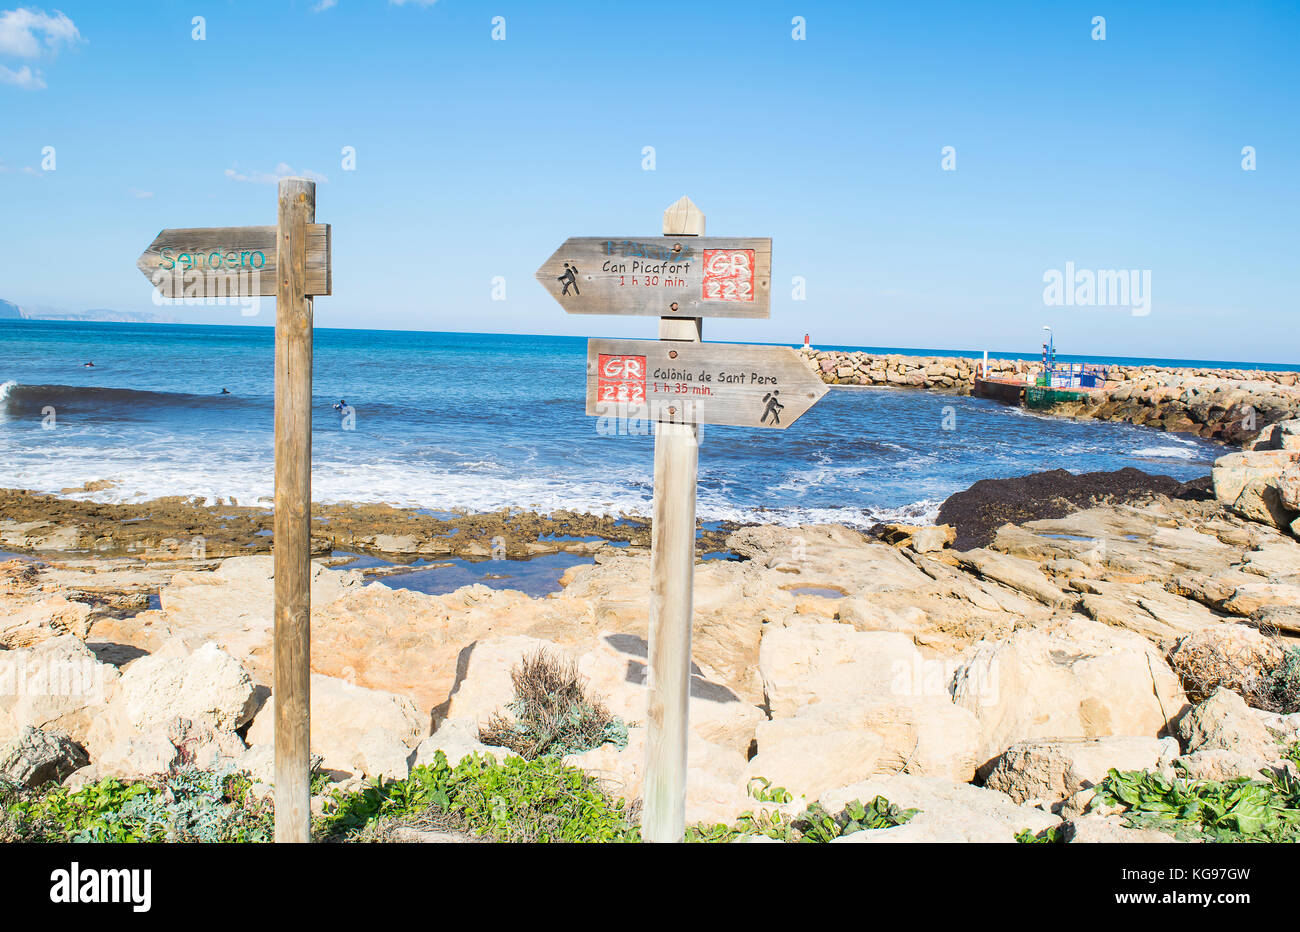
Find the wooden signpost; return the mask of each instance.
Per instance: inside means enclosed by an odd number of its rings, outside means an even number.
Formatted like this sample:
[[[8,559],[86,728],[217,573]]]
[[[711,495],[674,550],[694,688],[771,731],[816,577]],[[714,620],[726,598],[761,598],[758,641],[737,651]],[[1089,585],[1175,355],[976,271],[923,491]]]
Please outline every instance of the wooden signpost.
[[[649,419],[655,422],[646,769],[641,837],[650,842],[680,842],[684,836],[699,433],[701,423],[784,429],[826,393],[826,387],[790,347],[702,344],[702,317],[765,318],[770,314],[771,239],[704,238],[705,215],[685,196],[665,210],[662,237],[596,237],[568,239],[537,272],[538,279],[569,313],[641,314],[660,317],[659,341],[589,340],[587,414]]]
[[[829,389],[793,348],[780,346],[716,344],[677,345],[673,342],[593,339],[588,342],[586,414],[594,416],[614,416],[663,422],[785,428],[816,403]]]
[[[298,177],[279,181],[278,226],[164,230],[136,264],[165,298],[227,298],[241,284],[260,289],[240,296],[275,294],[277,301],[275,336],[275,492],[273,542],[274,575],[275,841],[310,842],[310,505],[313,296],[331,294],[330,226],[315,223],[315,183]]]
[[[661,237],[581,237],[568,239],[537,272],[537,277],[569,314],[620,314],[691,318],[701,317],[764,318],[770,315],[771,240],[766,238],[712,238],[680,234]]]

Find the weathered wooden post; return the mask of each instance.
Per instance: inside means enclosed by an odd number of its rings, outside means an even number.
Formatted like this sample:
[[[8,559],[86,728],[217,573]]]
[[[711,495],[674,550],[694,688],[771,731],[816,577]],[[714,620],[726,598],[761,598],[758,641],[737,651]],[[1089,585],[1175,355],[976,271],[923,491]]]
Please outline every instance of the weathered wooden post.
[[[642,836],[650,842],[678,842],[684,835],[694,570],[699,429],[698,424],[657,422],[655,436],[654,483],[649,630],[648,712]],[[705,214],[685,196],[663,212],[664,236],[704,236]],[[702,342],[702,318],[660,318],[659,340]]]
[[[274,561],[275,835],[276,842],[310,842],[310,544],[313,302],[307,293],[307,226],[315,221],[315,183],[302,178],[285,178],[279,182],[274,431],[275,442]]]
[[[750,237],[704,237],[705,215],[685,196],[664,212],[663,237],[571,237],[538,269],[537,278],[568,313],[660,316],[658,341],[592,339],[588,340],[586,414],[602,418],[648,420],[656,423],[651,571],[647,744],[642,835],[649,842],[678,842],[684,838],[699,426],[709,424],[783,430],[824,396],[828,388],[792,347],[702,344],[701,317],[766,318],[770,313],[771,239]]]
[[[242,305],[261,296],[276,296],[275,361],[274,660],[276,841],[305,842],[310,840],[309,775],[309,662],[310,496],[313,296],[332,294],[331,226],[315,223],[315,183],[299,177],[279,181],[278,226],[163,229],[136,263],[161,298],[211,305]]]

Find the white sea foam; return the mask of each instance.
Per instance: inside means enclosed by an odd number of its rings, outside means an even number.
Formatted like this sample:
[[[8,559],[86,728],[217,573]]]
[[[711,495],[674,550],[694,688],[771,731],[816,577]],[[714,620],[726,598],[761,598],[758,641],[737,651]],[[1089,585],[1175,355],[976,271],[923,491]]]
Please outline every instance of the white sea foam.
[[[1156,446],[1137,449],[1132,451],[1131,455],[1136,457],[1157,458],[1166,458],[1190,460],[1199,458],[1200,454],[1194,447],[1166,446]]]

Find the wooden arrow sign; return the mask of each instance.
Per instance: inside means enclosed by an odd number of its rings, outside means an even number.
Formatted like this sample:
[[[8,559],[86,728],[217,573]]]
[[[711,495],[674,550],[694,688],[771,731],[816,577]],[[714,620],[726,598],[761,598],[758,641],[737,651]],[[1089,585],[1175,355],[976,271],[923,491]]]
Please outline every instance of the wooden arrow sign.
[[[277,226],[253,226],[249,227],[176,229],[163,230],[137,261],[137,267],[165,298],[216,298],[273,296],[277,294],[278,271]],[[330,224],[307,224],[305,295],[331,295],[331,241]]]
[[[662,237],[619,237],[570,237],[538,270],[535,276],[569,314],[610,314],[670,317],[766,318],[770,316],[771,238],[727,238],[692,236]]]
[[[711,424],[783,429],[795,421],[829,391],[826,385],[795,350],[790,347],[709,343],[590,339],[588,345],[586,414],[590,415],[691,424]]]

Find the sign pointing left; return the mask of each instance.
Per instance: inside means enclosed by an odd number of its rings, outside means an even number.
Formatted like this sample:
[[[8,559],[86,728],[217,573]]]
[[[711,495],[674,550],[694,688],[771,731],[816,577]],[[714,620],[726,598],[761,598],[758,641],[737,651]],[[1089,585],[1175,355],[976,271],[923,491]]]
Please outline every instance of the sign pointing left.
[[[192,228],[163,230],[137,261],[137,266],[164,298],[199,298],[273,296],[277,295],[278,265],[277,226],[251,226],[228,228]],[[304,293],[310,296],[331,294],[331,225],[313,223],[306,226],[306,277]]]
[[[274,367],[274,514],[273,537],[274,618],[273,648],[275,841],[301,843],[311,840],[310,770],[311,440],[312,416],[313,296],[331,294],[330,225],[316,223],[316,184],[305,178],[282,178],[278,188],[278,224],[274,226],[169,229],[162,231],[136,263],[162,297],[203,300],[276,296]]]

